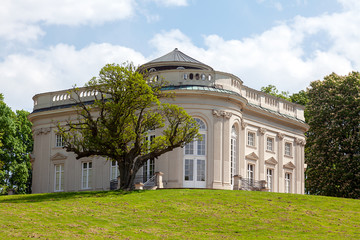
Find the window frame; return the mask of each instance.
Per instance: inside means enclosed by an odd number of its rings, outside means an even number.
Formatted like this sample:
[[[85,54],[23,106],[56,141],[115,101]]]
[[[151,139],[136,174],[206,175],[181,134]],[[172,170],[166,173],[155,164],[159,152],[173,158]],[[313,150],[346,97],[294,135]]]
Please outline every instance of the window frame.
[[[250,129],[247,133],[247,140],[246,142],[248,147],[256,148],[256,133],[254,131],[250,131]],[[254,136],[252,138],[252,146],[250,143],[250,135]]]
[[[285,172],[284,181],[285,181],[284,185],[285,183],[285,193],[291,193],[292,188],[291,184],[292,186],[292,173],[289,172]]]
[[[255,164],[251,163],[248,163],[247,166],[247,171],[246,169],[247,174],[247,178],[248,178],[251,185],[253,185],[255,181]],[[250,169],[251,168],[253,169]]]
[[[288,157],[292,157],[293,155],[293,144],[290,142],[289,141],[285,141],[284,146],[284,155]],[[288,148],[289,151],[287,151],[287,146],[289,146],[289,150]]]
[[[274,151],[275,147],[275,138],[270,136],[269,135],[266,139],[266,151],[271,152],[276,152]],[[269,147],[269,146],[271,146],[271,150]],[[271,142],[271,145],[269,143]],[[269,141],[270,139],[271,141]]]
[[[93,162],[91,161],[85,161],[81,162],[81,169],[82,173],[81,178],[81,189],[83,190],[92,189],[92,185],[93,167]],[[84,183],[84,174],[86,171],[86,180]],[[86,164],[86,168],[84,168],[84,164]],[[85,187],[84,185],[85,182]],[[91,163],[91,167],[90,165]]]
[[[60,148],[64,147],[64,140],[62,136],[63,135],[58,134],[55,134],[55,146],[56,148]]]
[[[184,146],[183,155],[183,178],[184,184],[190,184],[190,186],[192,181],[196,186],[198,183],[202,183],[206,184],[207,178],[207,128],[206,124],[204,120],[198,117],[193,117],[199,127],[199,133],[202,137],[202,140],[195,139],[189,143]]]
[[[274,169],[272,168],[267,168],[266,175],[266,183],[267,187],[269,190],[269,192],[273,192],[274,191],[273,189],[274,183],[273,185],[274,181]],[[270,171],[270,175],[269,173]],[[269,180],[270,178],[270,182]]]
[[[64,174],[64,163],[57,163],[59,164],[54,164],[54,192],[60,192],[64,191],[64,183],[65,179]],[[57,167],[60,167],[59,171],[58,169],[57,171]],[[56,174],[59,173],[59,175]],[[58,175],[59,177],[59,178],[57,177]],[[58,188],[56,187],[59,186]]]
[[[111,161],[110,166],[110,181],[114,180],[118,179],[117,178],[120,174],[118,167],[118,162],[116,161]],[[113,175],[115,174],[116,176]]]

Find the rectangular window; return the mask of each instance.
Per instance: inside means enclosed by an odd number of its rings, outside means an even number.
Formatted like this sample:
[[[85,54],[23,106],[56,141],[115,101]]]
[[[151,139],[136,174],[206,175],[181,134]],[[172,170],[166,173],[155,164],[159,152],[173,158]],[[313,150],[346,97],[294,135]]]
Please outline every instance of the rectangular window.
[[[142,168],[143,177],[142,178],[143,183],[147,182],[153,176],[155,172],[155,159],[148,159],[145,163]],[[146,137],[146,140],[150,142],[148,143],[151,144],[154,142],[155,136],[156,135],[150,135]],[[150,146],[149,147],[150,149]]]
[[[113,180],[118,179],[116,178],[120,175],[118,167],[118,163],[115,161],[111,161],[111,167],[110,180]]]
[[[191,142],[185,145],[185,154],[188,155],[193,155],[194,153],[194,141]]]
[[[82,189],[90,189],[92,186],[92,162],[83,162],[82,165]]]
[[[201,134],[202,138],[201,142],[200,140],[197,140],[197,155],[205,155],[205,134]]]
[[[63,137],[61,135],[57,134],[56,133],[56,138],[55,147],[63,147],[64,145]]]
[[[268,137],[267,140],[267,150],[273,152],[274,150],[274,138],[272,138]]]
[[[55,191],[64,191],[64,164],[58,164],[56,165],[55,166]]]
[[[255,133],[251,132],[248,132],[248,136],[247,143],[248,146],[255,146]]]
[[[195,160],[191,159],[185,159],[185,175],[184,180],[189,181],[193,181],[193,171],[194,167],[193,162]]]
[[[289,173],[285,173],[285,192],[287,193],[291,193],[291,174]]]
[[[292,144],[287,142],[285,144],[285,155],[288,156],[292,156]]]
[[[271,169],[267,169],[267,190],[268,188],[271,193],[273,190],[273,170]]]
[[[205,181],[205,160],[197,160],[197,181]]]
[[[254,165],[252,164],[248,164],[247,173],[247,178],[249,179],[249,183],[252,185],[254,185]]]

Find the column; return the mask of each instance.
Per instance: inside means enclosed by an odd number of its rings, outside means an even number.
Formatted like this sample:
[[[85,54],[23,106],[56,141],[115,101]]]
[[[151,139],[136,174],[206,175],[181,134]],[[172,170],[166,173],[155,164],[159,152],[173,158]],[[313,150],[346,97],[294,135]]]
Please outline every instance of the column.
[[[294,163],[296,167],[295,171],[296,175],[295,186],[295,193],[302,194],[304,193],[304,161],[303,156],[304,152],[303,145],[303,140],[299,139],[295,139],[295,156],[294,154],[295,159],[295,163]]]
[[[230,178],[230,145],[231,137],[230,135],[231,131],[231,127],[229,121],[230,117],[231,119],[232,114],[226,111],[222,112],[223,118],[223,133],[222,150],[223,148],[222,155],[223,162],[222,181],[223,188],[230,189]]]
[[[242,118],[241,125],[241,129],[239,137],[239,149],[240,153],[239,155],[240,157],[238,167],[239,169],[238,173],[239,173],[241,177],[246,177],[246,172],[245,153],[245,148],[247,143],[246,132],[247,122],[246,124]]]
[[[277,153],[278,157],[278,163],[277,167],[278,177],[278,192],[284,192],[284,176],[283,165],[284,149],[283,151],[284,145],[283,139],[285,134],[279,133],[277,135],[277,143],[278,149]]]
[[[258,133],[259,131],[259,180],[265,180],[265,169],[264,171],[265,165],[264,159],[265,157],[265,152],[264,139],[264,135],[266,131],[266,129],[264,128],[259,128]]]
[[[222,163],[222,140],[223,142],[222,135],[223,128],[222,123],[222,118],[219,110],[213,110],[214,119],[213,132],[213,147],[212,145],[213,151],[214,160],[213,173],[213,182],[212,187],[216,189],[220,189],[222,188],[221,184]]]

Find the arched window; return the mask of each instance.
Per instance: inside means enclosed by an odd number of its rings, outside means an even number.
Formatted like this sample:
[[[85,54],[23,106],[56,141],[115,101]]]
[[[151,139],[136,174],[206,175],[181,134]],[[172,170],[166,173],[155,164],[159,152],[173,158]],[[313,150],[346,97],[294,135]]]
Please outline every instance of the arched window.
[[[199,188],[205,188],[206,186],[206,138],[207,133],[206,124],[202,120],[198,118],[194,118],[199,127],[199,132],[203,139],[195,139],[191,142],[185,145],[184,152],[184,187]]]
[[[230,178],[231,184],[232,186],[234,182],[233,178],[235,174],[236,170],[236,165],[237,147],[237,132],[235,126],[233,126],[231,130],[231,134],[230,159]]]

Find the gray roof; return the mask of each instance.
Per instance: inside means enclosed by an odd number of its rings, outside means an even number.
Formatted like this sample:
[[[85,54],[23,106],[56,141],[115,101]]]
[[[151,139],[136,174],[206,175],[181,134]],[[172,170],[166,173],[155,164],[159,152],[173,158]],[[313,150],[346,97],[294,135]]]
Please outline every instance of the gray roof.
[[[165,55],[155,59],[147,63],[169,62],[182,62],[195,63],[205,65],[207,65],[183,53],[176,48],[173,51]]]

